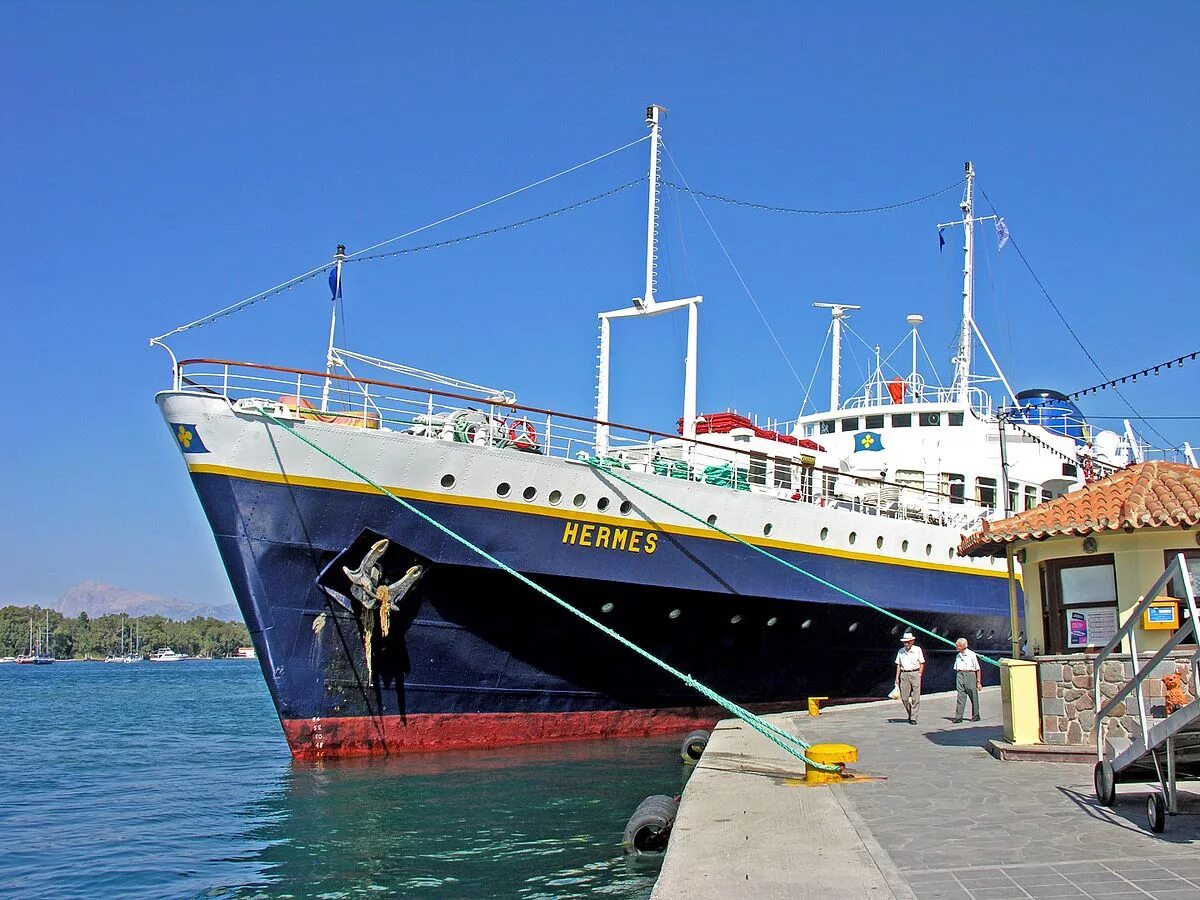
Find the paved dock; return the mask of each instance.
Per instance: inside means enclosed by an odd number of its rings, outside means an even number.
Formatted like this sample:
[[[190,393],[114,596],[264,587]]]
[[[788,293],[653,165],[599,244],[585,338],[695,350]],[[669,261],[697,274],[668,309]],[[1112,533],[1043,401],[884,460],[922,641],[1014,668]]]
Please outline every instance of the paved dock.
[[[1181,815],[1169,817],[1165,834],[1151,835],[1145,822],[1146,787],[1120,785],[1116,807],[1108,810],[1094,802],[1090,764],[998,761],[982,749],[988,739],[1001,737],[998,687],[983,691],[984,719],[978,723],[952,724],[953,694],[923,697],[920,725],[908,725],[898,702],[831,708],[816,718],[793,714],[771,718],[812,742],[845,742],[859,747],[858,771],[882,778],[819,788],[803,785],[803,765],[735,719],[720,723],[687,787],[653,900],[732,896],[734,891],[757,900],[772,898],[891,897],[924,900],[1006,900],[1010,898],[1200,898],[1200,797],[1181,789]]]

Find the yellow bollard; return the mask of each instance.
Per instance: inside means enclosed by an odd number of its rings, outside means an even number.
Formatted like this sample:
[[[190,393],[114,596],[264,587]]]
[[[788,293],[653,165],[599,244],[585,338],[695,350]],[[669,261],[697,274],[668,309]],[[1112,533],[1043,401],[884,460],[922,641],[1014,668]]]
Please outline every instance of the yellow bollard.
[[[818,717],[820,710],[820,702],[828,700],[828,697],[820,696],[808,697],[808,715],[812,717]]]
[[[805,755],[814,762],[825,764],[845,764],[857,761],[857,748],[851,745],[839,743],[814,744],[805,751]],[[826,772],[810,767],[806,769],[805,779],[808,784],[835,783],[845,780],[840,772]]]

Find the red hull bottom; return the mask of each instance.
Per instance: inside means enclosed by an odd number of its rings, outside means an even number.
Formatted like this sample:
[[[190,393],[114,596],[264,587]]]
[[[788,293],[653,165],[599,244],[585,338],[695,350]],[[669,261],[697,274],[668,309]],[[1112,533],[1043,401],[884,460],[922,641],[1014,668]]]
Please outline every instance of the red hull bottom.
[[[498,747],[547,742],[658,735],[711,726],[728,714],[715,707],[682,707],[665,709],[554,713],[417,714],[405,716],[316,718],[283,720],[282,725],[294,758],[307,759],[395,754],[411,752]]]

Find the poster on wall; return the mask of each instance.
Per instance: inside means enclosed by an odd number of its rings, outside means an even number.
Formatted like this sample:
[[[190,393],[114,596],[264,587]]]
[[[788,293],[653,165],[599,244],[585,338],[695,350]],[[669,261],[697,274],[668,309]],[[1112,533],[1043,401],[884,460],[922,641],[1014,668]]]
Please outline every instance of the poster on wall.
[[[1088,647],[1101,647],[1107,644],[1115,635],[1118,629],[1117,609],[1114,605],[1071,608],[1066,611],[1067,623],[1067,647],[1073,649],[1080,649]]]

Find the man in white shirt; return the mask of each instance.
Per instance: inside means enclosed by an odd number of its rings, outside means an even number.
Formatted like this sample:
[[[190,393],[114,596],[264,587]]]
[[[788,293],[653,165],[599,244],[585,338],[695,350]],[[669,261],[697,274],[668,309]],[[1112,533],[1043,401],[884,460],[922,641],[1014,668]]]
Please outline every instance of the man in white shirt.
[[[917,720],[920,701],[921,683],[925,662],[923,651],[915,645],[915,635],[906,631],[902,636],[902,649],[896,654],[896,684],[899,689],[901,701],[906,711],[909,724],[917,724]]]
[[[958,651],[954,664],[956,680],[957,703],[954,723],[963,723],[967,699],[970,698],[972,711],[972,721],[980,721],[979,708],[979,691],[982,687],[982,672],[977,655],[969,649],[967,640],[961,637],[955,642]]]

